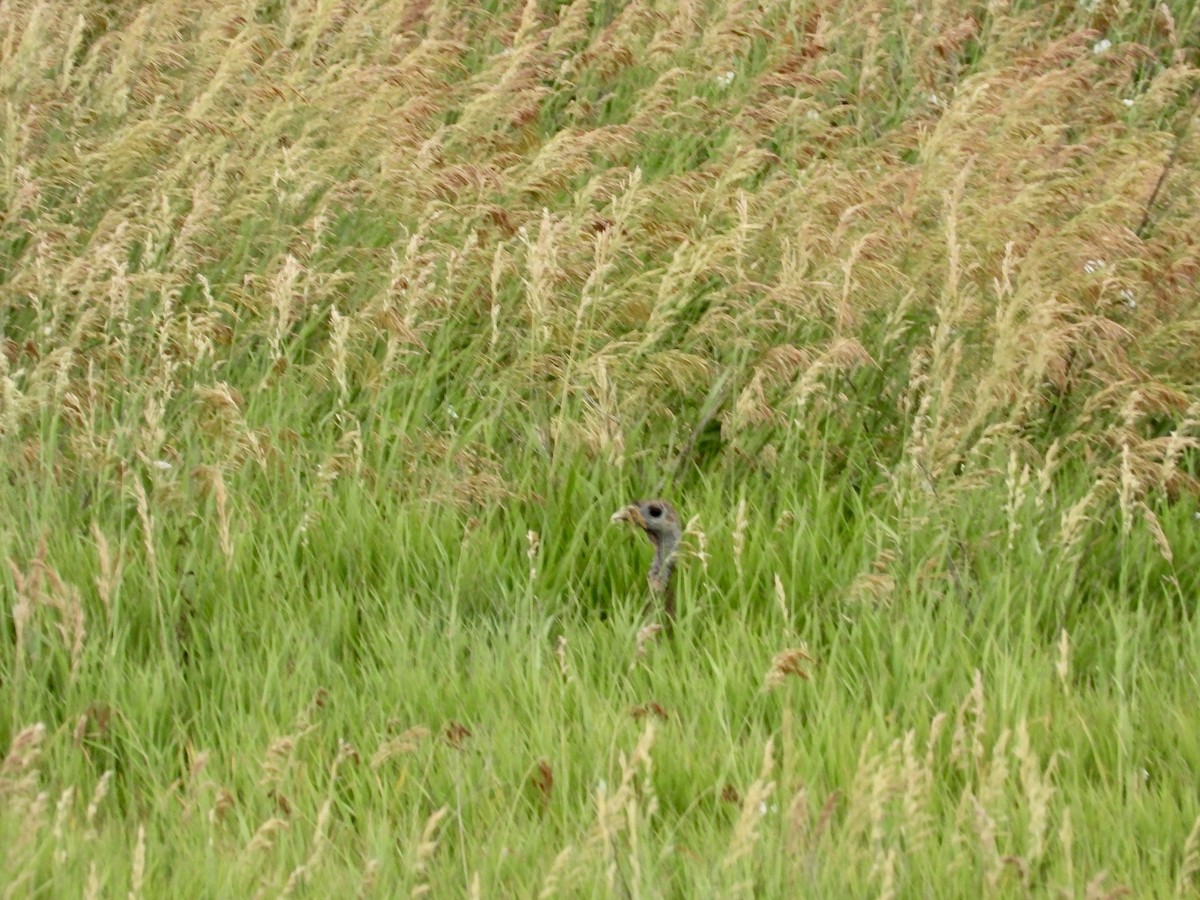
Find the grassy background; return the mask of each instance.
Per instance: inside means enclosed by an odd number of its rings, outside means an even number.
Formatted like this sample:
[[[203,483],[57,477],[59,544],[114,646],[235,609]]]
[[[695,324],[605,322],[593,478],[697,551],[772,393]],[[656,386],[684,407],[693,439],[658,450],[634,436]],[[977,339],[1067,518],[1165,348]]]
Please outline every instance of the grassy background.
[[[7,2],[0,3],[0,192],[0,557],[0,880],[10,895],[855,896],[1194,895],[1200,870],[1200,684],[1200,490],[1200,128],[1196,127],[1200,17],[1189,2],[605,2]],[[641,618],[649,547],[607,518],[663,481],[687,522],[677,627],[658,634]]]

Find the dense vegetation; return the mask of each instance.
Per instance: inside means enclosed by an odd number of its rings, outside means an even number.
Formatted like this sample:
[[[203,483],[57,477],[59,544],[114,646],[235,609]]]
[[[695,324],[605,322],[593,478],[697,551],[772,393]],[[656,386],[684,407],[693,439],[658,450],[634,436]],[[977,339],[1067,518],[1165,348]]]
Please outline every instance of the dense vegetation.
[[[981,0],[598,0],[456,3],[445,0],[1,0],[0,326],[0,883],[14,896],[852,896],[1193,896],[1200,881],[1200,512],[1200,70],[1200,16],[1189,2]],[[688,521],[673,630],[642,617],[649,546],[608,517],[661,484]]]

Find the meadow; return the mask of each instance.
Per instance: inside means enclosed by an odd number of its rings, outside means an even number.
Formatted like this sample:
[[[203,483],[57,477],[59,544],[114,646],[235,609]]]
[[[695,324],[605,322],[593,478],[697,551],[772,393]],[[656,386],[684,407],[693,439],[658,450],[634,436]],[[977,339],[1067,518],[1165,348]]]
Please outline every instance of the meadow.
[[[878,0],[485,0],[0,0],[0,895],[7,897],[1189,897],[1200,891],[1200,277],[1200,14],[1190,1]],[[673,628],[644,613],[650,545],[609,516],[661,488],[686,521]]]

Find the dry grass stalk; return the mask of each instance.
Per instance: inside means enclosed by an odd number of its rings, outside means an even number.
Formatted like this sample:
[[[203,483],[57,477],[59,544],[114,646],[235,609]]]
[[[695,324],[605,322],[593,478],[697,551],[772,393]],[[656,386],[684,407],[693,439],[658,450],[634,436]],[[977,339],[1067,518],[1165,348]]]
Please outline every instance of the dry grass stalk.
[[[273,310],[273,319],[271,323],[269,336],[272,359],[278,361],[284,359],[284,344],[286,335],[292,324],[294,305],[301,273],[301,265],[294,255],[288,254],[271,281],[270,294]]]
[[[926,771],[933,772],[938,747],[948,716],[945,712],[938,712],[930,723],[930,728],[926,743],[926,750],[924,760],[924,767]]]
[[[605,882],[610,892],[616,891],[619,885],[624,886],[619,843],[622,834],[628,833],[627,862],[632,866],[640,851],[637,822],[652,818],[658,807],[651,780],[652,761],[650,753],[656,734],[656,724],[654,718],[647,718],[645,727],[632,753],[627,757],[623,751],[618,758],[621,774],[616,790],[610,794],[605,783],[601,782],[595,793],[597,816],[595,828],[583,852],[586,858],[598,855],[603,864]],[[640,772],[642,776],[640,784],[637,777]]]
[[[1124,443],[1121,447],[1121,460],[1118,496],[1121,515],[1122,535],[1128,538],[1133,528],[1135,503],[1136,498],[1141,495],[1142,489],[1140,481],[1135,473],[1129,443]]]
[[[901,742],[895,739],[867,771],[870,775],[867,792],[863,801],[869,826],[868,847],[871,854],[871,878],[884,878],[887,855],[885,848],[887,842],[886,835],[890,809],[893,800],[901,786]]]
[[[1161,468],[1158,481],[1169,490],[1176,481],[1179,460],[1186,449],[1196,449],[1200,443],[1194,435],[1188,433],[1200,427],[1200,400],[1189,405],[1178,426],[1171,433],[1162,456]]]
[[[20,797],[13,805],[13,812],[19,817],[20,827],[14,839],[5,848],[6,864],[10,870],[26,869],[12,887],[22,884],[31,877],[32,872],[28,865],[22,866],[20,861],[32,859],[48,826],[49,791],[38,791],[27,804]]]
[[[447,745],[456,750],[463,750],[467,740],[473,736],[473,732],[465,725],[454,720],[448,720],[443,727],[441,733],[441,738]]]
[[[976,773],[980,781],[978,788],[978,801],[986,809],[999,809],[1004,805],[1005,793],[1009,783],[1010,773],[1008,755],[1008,746],[1012,736],[1011,730],[1004,727],[993,745],[986,767],[981,767]]]
[[[413,868],[414,876],[419,879],[424,876],[429,862],[436,851],[438,846],[437,833],[441,822],[449,812],[449,807],[443,806],[431,814],[425,822],[415,853]],[[411,889],[410,896],[415,898],[430,893],[431,889],[429,883],[419,882]]]
[[[327,798],[320,807],[313,833],[310,851],[306,859],[291,872],[281,892],[281,896],[288,897],[303,889],[305,879],[320,860],[329,842],[327,833],[331,817],[332,805],[332,798]]]
[[[896,848],[889,848],[881,865],[881,883],[879,896],[881,900],[894,900],[897,888],[897,874],[898,860]]]
[[[218,823],[225,819],[227,813],[235,806],[236,801],[232,792],[226,788],[218,788],[215,793],[212,804],[208,811],[207,818],[210,828],[215,829]],[[274,799],[286,812],[290,814],[290,809],[283,797],[276,792]]]
[[[1200,870],[1200,817],[1198,817],[1184,842],[1179,870],[1176,880],[1175,893],[1178,897],[1186,896],[1190,891],[1195,874]]]
[[[291,825],[287,820],[277,817],[272,817],[265,821],[258,828],[243,850],[244,855],[268,852],[274,845],[274,837],[277,832],[290,830]]]
[[[786,649],[778,653],[773,657],[772,662],[764,678],[764,690],[770,691],[781,687],[786,683],[789,676],[794,676],[805,681],[811,680],[811,676],[805,667],[804,663],[815,663],[814,659],[804,647]]]
[[[634,657],[630,664],[630,671],[646,658],[650,647],[658,636],[663,630],[663,626],[658,623],[651,623],[640,628],[635,638],[635,652]]]
[[[905,844],[911,853],[920,852],[933,835],[934,821],[931,811],[931,804],[934,797],[934,771],[931,766],[922,766],[916,751],[916,732],[911,729],[905,734],[902,746],[902,760],[898,773],[902,795],[901,809],[903,815],[901,829],[905,839]],[[936,720],[931,729],[931,738],[937,726]]]
[[[320,807],[314,829],[309,854],[306,859],[291,872],[280,895],[289,896],[303,889],[305,880],[318,864],[331,842],[329,834],[332,817],[333,794],[336,785],[339,768],[348,760],[358,760],[358,755],[353,746],[344,741],[339,741],[338,751],[330,766],[329,775],[329,795]],[[313,703],[301,715],[302,720],[306,719],[313,708]],[[323,705],[323,692],[318,692],[318,700]]]
[[[1019,765],[1020,784],[1023,801],[1022,805],[1028,812],[1028,821],[1026,835],[1026,850],[1023,860],[1026,867],[1032,869],[1040,865],[1046,852],[1046,839],[1050,824],[1051,806],[1056,790],[1049,780],[1054,768],[1053,760],[1044,773],[1040,763],[1032,749],[1025,719],[1018,722],[1015,756]]]
[[[1136,507],[1141,513],[1154,541],[1155,545],[1166,562],[1174,563],[1174,555],[1168,538],[1156,514],[1144,501],[1138,501]]]
[[[1110,876],[1107,870],[1101,870],[1085,886],[1084,896],[1085,900],[1116,900],[1121,897],[1133,895],[1133,891],[1123,885],[1108,886]]]
[[[109,790],[114,774],[114,770],[110,769],[105,771],[97,782],[85,812],[86,837],[88,841],[95,840],[98,836],[96,824],[99,810]]]
[[[555,781],[553,768],[547,759],[543,758],[538,760],[534,771],[530,777],[530,784],[538,797],[543,811],[548,809],[552,798]]]
[[[788,808],[787,819],[787,850],[790,855],[797,856],[802,850],[811,848],[812,824],[812,813],[808,789],[804,784],[796,789]]]
[[[67,821],[75,796],[75,786],[72,785],[63,790],[56,805],[52,831],[52,835],[54,843],[54,860],[56,865],[60,867],[66,863],[68,856],[68,850],[65,842]]]
[[[1019,515],[1024,505],[1031,478],[1031,470],[1028,464],[1020,464],[1016,447],[1010,449],[1006,489],[1007,496],[1005,510],[1008,527],[1008,538],[1007,545],[1010,552],[1014,549],[1017,535],[1021,526]]]
[[[734,562],[739,581],[743,579],[742,558],[745,546],[745,539],[748,527],[747,506],[746,500],[743,496],[738,503],[735,514],[734,529],[732,535],[732,541]]]
[[[985,882],[990,891],[994,891],[997,887],[1004,868],[1004,862],[997,850],[997,824],[983,804],[977,799],[971,797],[978,845],[983,865]]]
[[[769,737],[764,747],[762,763],[758,777],[747,790],[743,800],[738,820],[735,824],[729,848],[722,861],[722,868],[729,870],[751,854],[759,838],[758,824],[768,811],[768,802],[775,790],[776,784],[770,777],[774,767],[774,739]]]
[[[538,895],[539,900],[547,900],[559,894],[564,880],[569,873],[568,865],[575,860],[576,849],[572,847],[566,847],[557,854],[544,879]]]
[[[811,403],[823,390],[829,394],[832,377],[842,373],[850,373],[862,365],[878,366],[864,346],[856,339],[848,337],[839,337],[813,358],[811,353],[803,353],[805,368],[792,391],[795,400],[797,416],[803,416]]]
[[[131,876],[130,882],[131,886],[128,895],[129,900],[138,900],[142,895],[145,881],[146,843],[145,824],[139,823],[133,854]]]
[[[99,571],[95,578],[97,592],[106,610],[110,608],[113,595],[120,582],[121,571],[120,558],[114,559],[109,549],[108,542],[98,524],[93,522],[91,528],[97,547]]]
[[[12,606],[12,619],[15,636],[14,649],[14,670],[19,675],[23,670],[28,650],[28,626],[33,614],[34,604],[31,599],[24,574],[9,559],[9,564],[16,587],[16,599]]]
[[[377,770],[395,756],[412,754],[423,744],[427,741],[431,733],[427,727],[418,725],[409,728],[399,735],[383,742],[372,756],[369,764],[372,770]]]
[[[70,663],[69,675],[73,683],[79,673],[86,636],[86,627],[81,595],[78,589],[64,581],[47,560],[48,549],[44,535],[28,571],[24,572],[10,559],[9,564],[17,595],[13,608],[14,629],[16,633],[17,666],[23,665],[28,634],[27,630],[34,621],[38,609],[52,609],[57,619],[55,625]]]
[[[1069,634],[1065,628],[1061,630],[1058,646],[1058,656],[1055,666],[1056,675],[1065,694],[1069,694],[1071,689],[1069,678],[1070,674],[1070,639]]]
[[[896,588],[896,579],[887,571],[897,558],[895,552],[890,550],[881,550],[871,563],[870,570],[859,574],[847,589],[846,595],[848,602],[873,606],[886,606],[890,604]]]
[[[559,635],[554,652],[559,666],[560,675],[565,683],[570,683],[573,679],[573,674],[570,670],[567,638],[563,635]]]
[[[264,772],[259,785],[273,791],[282,780],[290,766],[292,755],[297,742],[297,737],[292,735],[286,735],[272,740],[267,750],[262,764]]]
[[[788,606],[786,593],[781,578],[777,572],[774,576],[774,594],[776,602],[781,614],[785,627],[790,629],[791,625],[791,614]]]
[[[1088,513],[1089,509],[1098,502],[1107,487],[1105,481],[1099,479],[1089,491],[1062,514],[1060,521],[1060,545],[1065,553],[1074,554],[1080,546],[1087,526],[1092,520]]]
[[[135,497],[137,513],[142,526],[143,542],[152,583],[158,583],[158,569],[155,536],[154,519],[150,509],[149,499],[144,485],[141,478],[135,477],[133,481],[133,489]]]
[[[683,537],[693,536],[697,539],[695,546],[691,551],[691,556],[700,562],[702,571],[707,575],[711,557],[707,550],[707,536],[702,527],[700,515],[694,515],[688,521],[684,529]]]
[[[653,700],[640,704],[635,705],[628,710],[635,721],[640,721],[650,715],[657,717],[661,721],[669,721],[670,715],[664,707],[658,702]]]
[[[219,545],[227,568],[232,568],[233,562],[233,548],[227,489],[220,466],[211,466],[206,469],[209,477],[216,505]]]
[[[1073,848],[1074,850],[1074,834],[1070,805],[1063,808],[1058,834],[1058,838],[1066,871],[1066,883],[1067,889],[1073,891],[1075,885]]]
[[[330,326],[331,330],[330,351],[334,380],[338,390],[338,403],[345,406],[350,390],[348,375],[349,342],[351,323],[351,318],[341,315],[335,306],[330,309]]]
[[[381,866],[379,858],[371,858],[365,864],[360,884],[355,896],[362,900],[375,892],[376,884]]]
[[[526,533],[527,545],[527,558],[529,562],[529,580],[532,584],[536,579],[537,573],[537,560],[540,547],[540,536],[536,531],[530,530]]]
[[[973,760],[977,772],[981,769],[985,751],[982,739],[986,725],[982,673],[976,669],[972,688],[957,711],[949,760],[952,765],[956,764],[965,771]],[[968,734],[968,719],[973,720]]]
[[[83,897],[87,900],[97,900],[101,895],[101,882],[97,865],[94,859],[89,864],[88,869],[88,873],[83,892]]]
[[[1046,453],[1042,465],[1037,474],[1038,489],[1035,498],[1035,508],[1040,514],[1044,509],[1048,498],[1052,492],[1054,483],[1053,479],[1061,464],[1063,446],[1061,440],[1056,438],[1051,444]]]
[[[313,720],[316,713],[326,705],[327,695],[324,689],[318,689],[312,700],[297,716],[291,733],[274,739],[268,747],[262,765],[264,772],[258,784],[270,792],[276,792],[292,766],[294,751],[300,740],[314,731],[317,727]]]
[[[78,589],[63,582],[55,571],[47,567],[46,572],[50,585],[50,589],[45,598],[47,602],[58,614],[59,620],[56,626],[69,657],[70,663],[69,677],[73,683],[78,676],[81,665],[86,635],[85,617],[80,593]]]
[[[9,750],[0,766],[0,796],[15,806],[26,805],[30,803],[39,778],[38,764],[41,758],[42,746],[46,733],[46,726],[42,723],[36,723],[19,731],[10,744]]]

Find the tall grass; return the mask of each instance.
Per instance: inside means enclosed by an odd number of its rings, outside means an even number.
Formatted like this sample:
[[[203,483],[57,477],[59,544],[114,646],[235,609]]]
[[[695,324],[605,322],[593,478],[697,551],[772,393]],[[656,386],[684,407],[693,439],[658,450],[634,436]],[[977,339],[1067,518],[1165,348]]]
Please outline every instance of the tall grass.
[[[0,557],[0,878],[7,895],[853,896],[1190,896],[1200,882],[1199,728],[1200,597],[1200,126],[1196,125],[1200,20],[1191,4],[979,2],[449,2],[148,3],[0,1],[0,192]],[[663,482],[688,521],[674,628],[641,617],[648,549],[607,524],[611,512]]]

